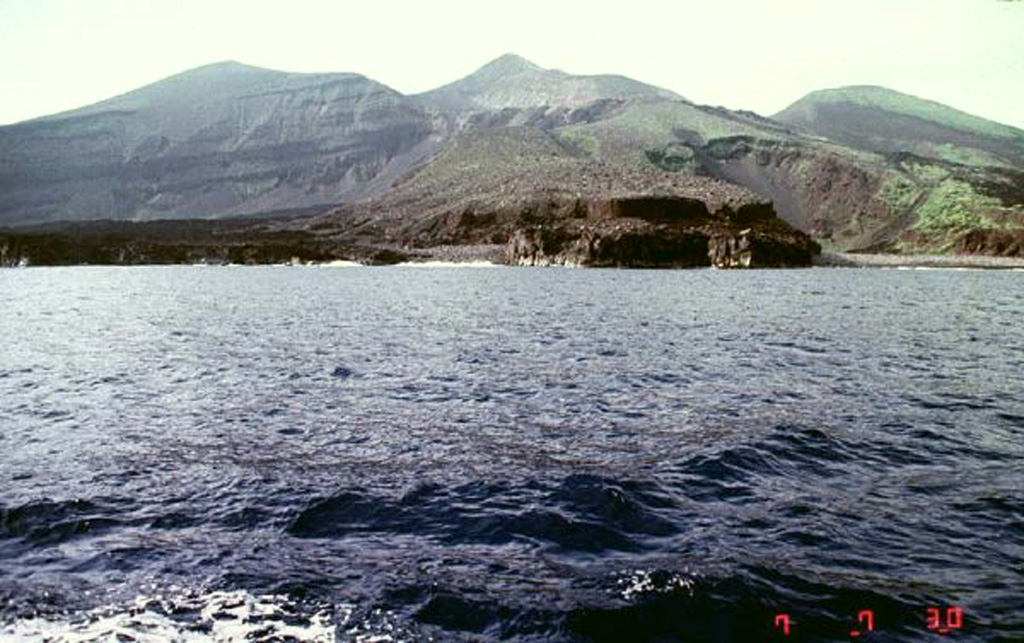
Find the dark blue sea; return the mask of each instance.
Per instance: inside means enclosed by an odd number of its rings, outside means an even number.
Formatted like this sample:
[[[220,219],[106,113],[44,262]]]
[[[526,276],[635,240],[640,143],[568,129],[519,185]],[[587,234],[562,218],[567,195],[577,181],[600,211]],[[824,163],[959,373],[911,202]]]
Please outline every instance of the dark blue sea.
[[[782,271],[640,271],[490,268],[182,267],[8,269],[0,277],[0,639],[33,641],[296,640],[333,641],[1024,641],[1024,276],[1021,272],[821,269]]]

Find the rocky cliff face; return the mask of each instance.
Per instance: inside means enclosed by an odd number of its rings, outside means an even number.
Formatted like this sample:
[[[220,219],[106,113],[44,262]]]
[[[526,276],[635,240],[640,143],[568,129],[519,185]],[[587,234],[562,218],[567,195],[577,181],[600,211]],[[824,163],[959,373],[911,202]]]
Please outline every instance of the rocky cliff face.
[[[820,249],[810,238],[779,221],[768,204],[748,204],[736,211],[726,207],[714,212],[709,211],[703,202],[685,198],[644,196],[588,201],[585,217],[519,228],[511,235],[506,248],[506,261],[516,265],[543,266],[555,265],[601,267],[660,268],[712,266],[722,268],[789,267],[808,266]]]

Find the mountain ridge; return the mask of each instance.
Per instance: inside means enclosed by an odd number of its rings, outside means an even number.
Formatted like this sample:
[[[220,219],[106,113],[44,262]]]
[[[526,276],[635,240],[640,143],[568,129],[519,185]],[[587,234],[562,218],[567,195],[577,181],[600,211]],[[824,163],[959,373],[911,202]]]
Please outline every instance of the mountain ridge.
[[[593,194],[619,194],[626,186],[683,185],[670,177],[694,176],[743,187],[771,200],[785,221],[840,249],[952,248],[965,230],[1014,229],[1024,220],[1024,169],[1016,154],[1016,134],[1001,138],[958,129],[985,121],[930,101],[878,87],[864,86],[811,93],[771,119],[751,113],[694,104],[674,93],[618,75],[579,76],[544,68],[514,54],[505,54],[453,82],[422,94],[406,95],[358,73],[284,73],[227,60],[189,70],[86,107],[0,128],[0,225],[106,218],[133,220],[246,216],[276,211],[328,209],[365,200],[371,212],[386,208],[392,193],[404,199],[407,216],[447,216],[445,204],[492,202],[488,191],[527,185],[533,195],[570,183],[570,173],[607,185]],[[469,149],[479,172],[456,171],[457,159],[443,150],[461,145],[465,135],[482,137]],[[424,172],[451,179],[430,188],[409,178]],[[552,152],[564,160],[558,165],[545,161]],[[813,112],[831,119],[800,117]]]
[[[429,156],[433,149],[431,119],[394,90],[358,74],[295,74],[230,63],[210,65],[180,73],[90,106],[0,128],[0,222],[17,223],[110,218],[138,219],[233,216],[316,206],[330,207],[342,201],[368,195]]]
[[[106,111],[129,111],[144,107],[150,107],[153,100],[170,100],[178,102],[201,98],[209,100],[211,91],[219,98],[237,97],[259,92],[261,82],[263,86],[304,80],[324,82],[333,79],[362,79],[383,86],[383,84],[352,72],[309,73],[303,72],[290,72],[250,65],[233,60],[224,60],[184,70],[97,102],[51,114],[37,117],[9,125],[16,125],[43,120],[55,120]]]
[[[827,102],[859,102],[890,111],[905,111],[912,115],[924,117],[967,130],[980,135],[1015,138],[1024,138],[1024,130],[963,111],[936,101],[882,86],[874,85],[848,85],[812,91],[772,117],[778,119],[788,111],[804,103]]]
[[[979,165],[989,164],[1011,166],[1024,164],[1024,130],[976,116],[934,101],[879,86],[862,85],[820,90],[809,93],[772,117],[776,120],[860,149],[885,153],[905,151],[940,160]]]

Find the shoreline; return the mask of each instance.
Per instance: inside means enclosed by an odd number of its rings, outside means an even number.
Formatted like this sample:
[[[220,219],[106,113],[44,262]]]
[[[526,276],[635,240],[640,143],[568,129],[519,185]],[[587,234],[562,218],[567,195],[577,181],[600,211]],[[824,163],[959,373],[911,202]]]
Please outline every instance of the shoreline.
[[[300,265],[328,267],[366,267],[373,266],[436,267],[452,266],[475,267],[510,266],[505,256],[505,245],[476,245],[451,245],[422,248],[405,248],[391,247],[384,249],[395,254],[397,259],[380,263],[366,260],[362,257],[321,260],[304,260],[294,257],[291,261],[240,263],[212,261],[132,263],[25,263],[3,266],[8,268],[29,267],[112,266],[182,265],[234,267],[248,265],[264,265],[277,266]],[[1024,258],[977,255],[917,255],[823,252],[813,258],[809,268],[939,269],[1024,270]]]
[[[934,268],[957,269],[997,269],[1008,270],[1019,269],[1024,270],[1024,258],[990,256],[982,255],[922,255],[872,254],[823,252],[813,259],[812,267],[847,268]]]
[[[408,254],[408,258],[400,264],[407,265],[419,263],[435,264],[444,263],[468,263],[475,264],[488,263],[499,265],[505,265],[505,244],[475,244],[471,245],[445,245],[422,248],[404,248],[399,250]]]

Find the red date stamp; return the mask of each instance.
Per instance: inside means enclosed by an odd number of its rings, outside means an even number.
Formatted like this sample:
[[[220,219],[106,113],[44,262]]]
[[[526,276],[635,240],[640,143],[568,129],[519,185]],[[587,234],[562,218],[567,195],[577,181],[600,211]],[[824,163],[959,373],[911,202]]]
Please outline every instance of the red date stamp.
[[[956,606],[944,608],[932,607],[927,608],[926,625],[928,629],[944,635],[949,634],[954,630],[960,630],[963,626],[963,611],[962,607]]]
[[[861,610],[857,616],[857,628],[850,631],[848,635],[852,638],[859,638],[863,634],[874,630],[874,614],[872,610]]]
[[[960,606],[930,606],[925,609],[925,626],[928,630],[943,635],[948,635],[956,631],[962,630],[964,625],[964,609]],[[857,612],[853,628],[847,633],[851,639],[859,639],[875,631],[876,620],[874,611],[869,609],[862,609]],[[786,637],[798,630],[798,624],[789,613],[781,613],[774,614],[773,627],[777,634]]]

